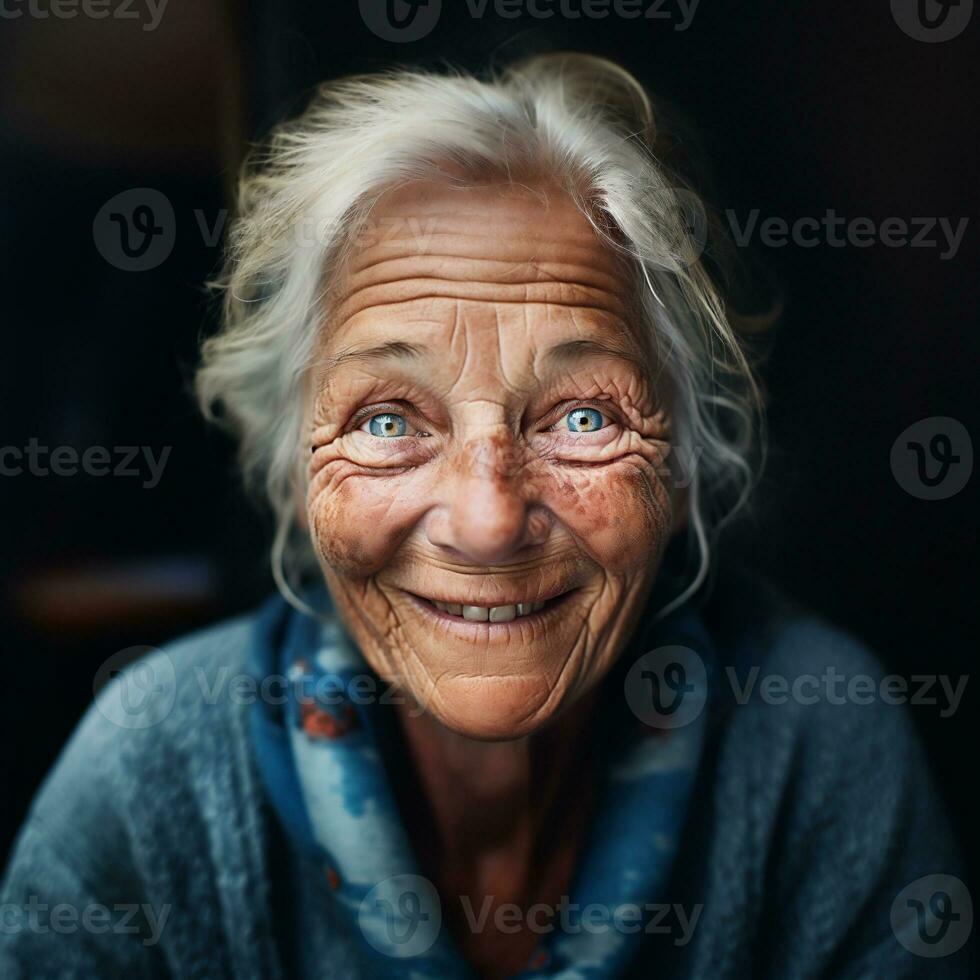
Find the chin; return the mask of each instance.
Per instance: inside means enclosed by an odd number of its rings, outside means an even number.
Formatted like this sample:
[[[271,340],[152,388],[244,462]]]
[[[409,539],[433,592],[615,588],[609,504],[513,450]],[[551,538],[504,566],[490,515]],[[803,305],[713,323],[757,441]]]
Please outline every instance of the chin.
[[[488,677],[468,676],[443,679],[425,710],[446,727],[460,735],[478,740],[493,741],[513,740],[530,735],[543,728],[557,715],[562,701],[546,678],[539,676]]]

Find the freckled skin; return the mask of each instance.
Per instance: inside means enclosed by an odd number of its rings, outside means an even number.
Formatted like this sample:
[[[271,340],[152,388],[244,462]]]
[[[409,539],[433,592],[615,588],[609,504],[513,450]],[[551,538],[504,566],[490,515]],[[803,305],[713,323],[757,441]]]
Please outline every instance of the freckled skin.
[[[511,739],[530,734],[562,714],[598,682],[624,647],[647,596],[673,526],[676,503],[664,476],[670,436],[667,396],[644,359],[629,313],[627,281],[619,262],[568,197],[559,190],[496,185],[462,188],[419,182],[383,196],[371,217],[398,232],[356,248],[341,276],[312,377],[309,419],[307,520],[321,565],[337,607],[370,663],[385,679],[396,682],[445,727],[473,739]],[[508,639],[457,636],[418,608],[413,595],[485,606],[547,597],[575,589],[546,627],[517,619]],[[406,420],[407,434],[387,439],[369,432],[371,414],[395,412]],[[569,432],[565,415],[583,405],[602,412],[603,426],[591,432]],[[422,350],[342,360],[346,353],[397,341]],[[562,359],[548,352],[573,340],[583,343]]]

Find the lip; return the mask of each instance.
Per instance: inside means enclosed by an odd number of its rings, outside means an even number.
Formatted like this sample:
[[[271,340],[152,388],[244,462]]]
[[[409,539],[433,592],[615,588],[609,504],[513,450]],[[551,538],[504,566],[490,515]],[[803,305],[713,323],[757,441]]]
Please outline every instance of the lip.
[[[419,611],[436,624],[447,627],[454,632],[458,632],[470,636],[504,636],[514,633],[519,634],[524,628],[537,626],[558,615],[568,602],[579,590],[575,587],[535,601],[544,601],[544,606],[539,610],[516,618],[507,622],[471,621],[439,609],[432,602],[458,602],[456,599],[431,599],[406,591],[406,594]],[[515,605],[519,602],[528,602],[527,596],[519,599],[496,601],[489,603],[484,599],[476,604],[486,606]]]

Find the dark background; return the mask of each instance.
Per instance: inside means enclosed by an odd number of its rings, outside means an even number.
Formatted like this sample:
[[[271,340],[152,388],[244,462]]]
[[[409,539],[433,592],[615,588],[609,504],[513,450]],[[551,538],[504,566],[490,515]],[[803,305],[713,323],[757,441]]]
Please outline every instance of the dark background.
[[[272,588],[264,552],[268,527],[238,491],[231,445],[200,422],[188,392],[197,343],[215,322],[203,284],[216,270],[220,248],[209,232],[223,216],[244,144],[299,107],[317,79],[401,63],[482,65],[543,49],[582,48],[619,59],[694,123],[699,137],[683,135],[684,147],[711,161],[710,201],[740,216],[821,217],[832,207],[845,218],[971,218],[958,254],[942,261],[939,248],[751,246],[739,259],[777,285],[786,306],[763,369],[770,400],[771,455],[753,510],[729,543],[794,595],[863,638],[892,670],[904,674],[971,675],[978,647],[977,476],[950,500],[926,501],[906,493],[893,476],[888,455],[902,430],[932,415],[954,417],[977,439],[977,78],[979,17],[958,38],[930,45],[903,33],[885,2],[800,5],[702,0],[686,31],[677,5],[663,5],[666,20],[500,18],[490,3],[483,19],[473,19],[464,0],[446,1],[438,25],[418,43],[382,41],[363,22],[357,3],[171,1],[154,31],[144,4],[140,21],[21,17],[0,23],[0,249],[2,356],[0,446],[145,446],[172,449],[159,485],[147,489],[144,477],[0,475],[4,761],[1,849],[7,846],[39,781],[89,701],[97,667],[119,650],[163,641],[196,625],[248,608]],[[972,678],[957,713],[944,719],[937,705],[913,711],[975,870],[978,862],[976,780],[978,690]],[[106,201],[131,188],[159,189],[173,205],[174,251],[148,272],[121,270],[101,253],[92,224]]]

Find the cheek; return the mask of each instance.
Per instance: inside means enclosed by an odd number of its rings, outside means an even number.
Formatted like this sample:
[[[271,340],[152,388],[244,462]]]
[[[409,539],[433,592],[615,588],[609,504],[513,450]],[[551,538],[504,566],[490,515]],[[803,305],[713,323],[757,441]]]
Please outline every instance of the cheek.
[[[386,565],[398,549],[402,540],[419,518],[429,494],[424,478],[416,471],[388,476],[370,476],[344,474],[341,463],[335,473],[318,476],[308,501],[307,511],[313,544],[320,560],[340,574],[352,577],[370,576]]]
[[[624,461],[600,467],[565,468],[563,472],[546,476],[546,503],[557,517],[583,544],[585,549],[598,564],[612,573],[624,573],[649,565],[650,560],[661,553],[670,534],[672,515],[669,492],[654,467]]]

